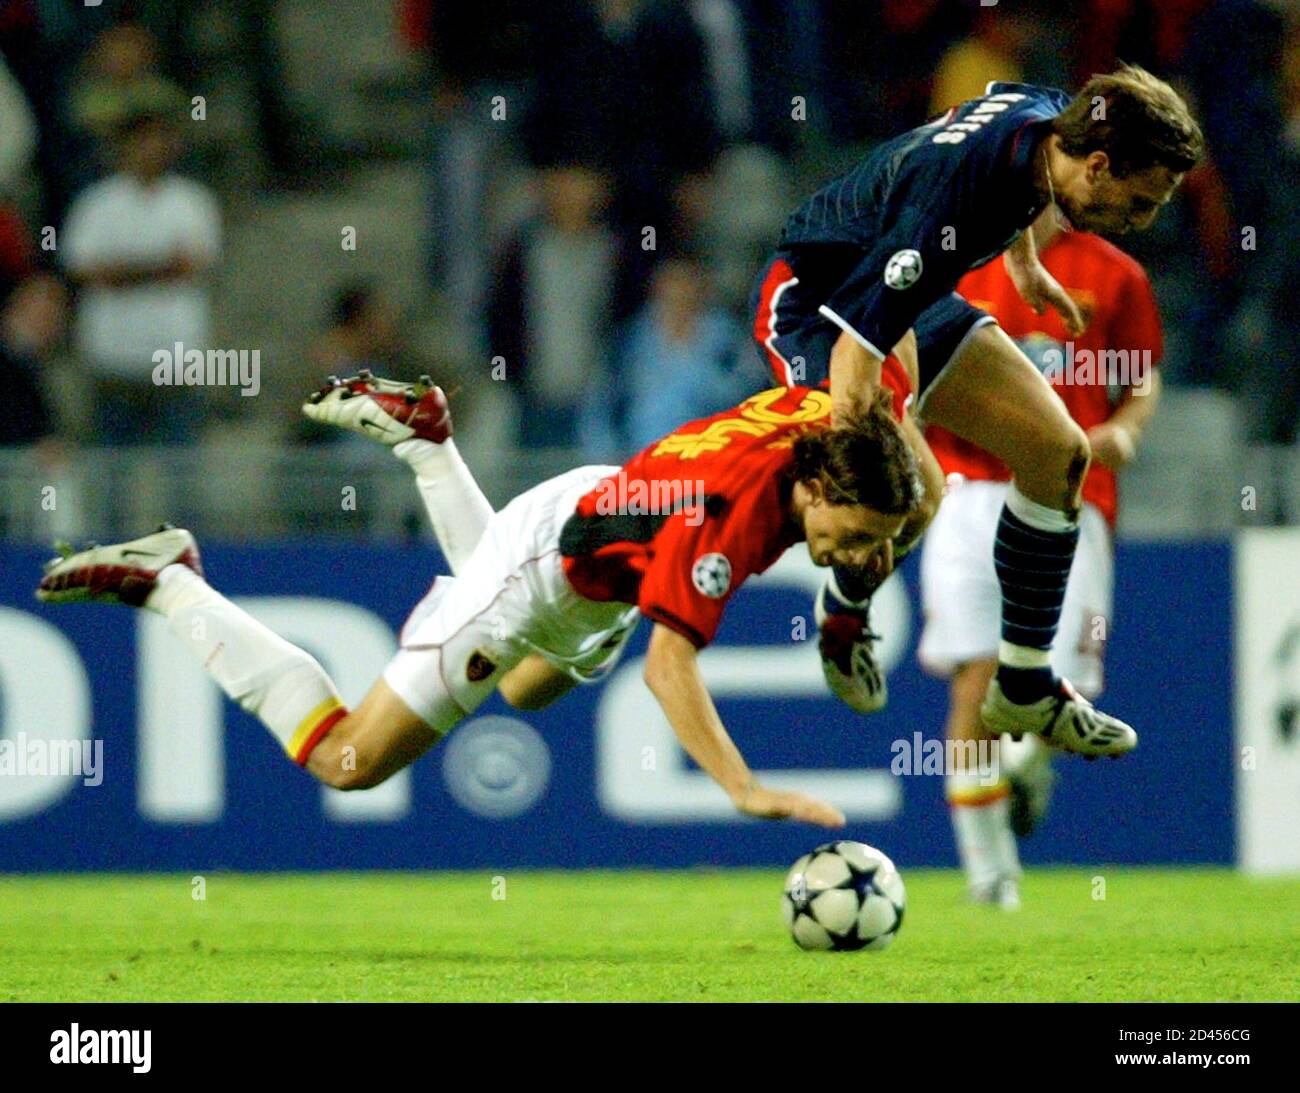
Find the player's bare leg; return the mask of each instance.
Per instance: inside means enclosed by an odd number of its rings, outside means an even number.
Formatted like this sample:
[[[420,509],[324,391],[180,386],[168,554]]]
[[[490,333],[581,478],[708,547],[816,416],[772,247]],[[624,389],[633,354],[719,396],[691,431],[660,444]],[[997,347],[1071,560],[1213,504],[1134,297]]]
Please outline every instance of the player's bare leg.
[[[307,759],[305,769],[325,784],[341,789],[364,789],[377,785],[416,760],[445,735],[426,724],[384,680],[379,679],[357,708],[343,715],[318,742]]]
[[[923,411],[926,422],[941,425],[982,446],[1010,466],[1020,495],[1062,516],[1059,525],[1078,518],[1081,487],[1091,458],[1087,438],[1043,376],[998,325],[989,322],[974,331],[958,359],[949,366],[927,393]]]
[[[141,539],[69,553],[49,563],[36,595],[46,602],[104,602],[144,608],[162,616],[177,639],[186,645],[221,689],[245,710],[259,718],[294,761],[327,784],[345,790],[372,787],[416,759],[452,727],[466,712],[448,698],[435,726],[425,722],[381,679],[354,712],[346,710],[329,675],[311,655],[280,637],[211,587],[204,578],[197,544],[187,530],[166,528]]]
[[[451,417],[445,393],[424,375],[415,383],[381,379],[365,371],[346,379],[333,378],[302,405],[303,413],[312,420],[353,431],[393,447],[394,454],[415,469],[417,484],[437,540],[454,573],[460,570],[482,535],[493,510],[455,447]],[[566,694],[577,682],[535,653],[505,675],[498,688],[506,702],[517,709],[540,709]]]
[[[989,324],[976,329],[962,352],[930,389],[923,410],[926,419],[978,444],[1012,468],[1013,484],[999,522],[993,555],[1002,589],[1003,617],[998,669],[987,690],[982,708],[983,723],[993,732],[1040,735],[1055,746],[1089,756],[1125,754],[1136,746],[1137,735],[1128,725],[1093,708],[1050,669],[1050,655],[1078,537],[1080,490],[1091,458],[1087,439],[1042,375],[997,325]]]
[[[945,789],[959,855],[973,900],[993,904],[1008,910],[1018,909],[1020,867],[1016,842],[1011,829],[1009,812],[1011,788],[1002,765],[1001,747],[988,753],[993,758],[987,763],[979,762],[980,748],[987,750],[996,739],[985,730],[980,713],[982,699],[997,670],[997,660],[989,659],[960,664],[950,680],[949,707],[946,734],[948,741],[973,742],[977,748],[953,748],[954,768],[946,773]],[[975,751],[976,763],[972,765],[970,752]]]
[[[503,699],[513,708],[521,710],[538,710],[544,708],[565,695],[577,684],[577,680],[552,664],[539,654],[531,654],[504,675],[497,688]]]

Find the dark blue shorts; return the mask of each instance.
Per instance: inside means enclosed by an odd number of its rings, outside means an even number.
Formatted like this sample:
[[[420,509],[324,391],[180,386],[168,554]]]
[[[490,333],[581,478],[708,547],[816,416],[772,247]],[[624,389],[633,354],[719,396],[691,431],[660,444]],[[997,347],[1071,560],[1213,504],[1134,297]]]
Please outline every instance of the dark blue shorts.
[[[779,252],[762,271],[751,294],[750,305],[754,318],[752,332],[759,353],[779,384],[816,386],[826,379],[831,349],[846,327],[819,310],[838,286],[818,283],[816,265],[790,252]],[[921,396],[951,360],[973,329],[995,320],[956,293],[950,293],[922,312],[913,327],[917,340]],[[849,332],[865,343],[865,339],[850,328]]]

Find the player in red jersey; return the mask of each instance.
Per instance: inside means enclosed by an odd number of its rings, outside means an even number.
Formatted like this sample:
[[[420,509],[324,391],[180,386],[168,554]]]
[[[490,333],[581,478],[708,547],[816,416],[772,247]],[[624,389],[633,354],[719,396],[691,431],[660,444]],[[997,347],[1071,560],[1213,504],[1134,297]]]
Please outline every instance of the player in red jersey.
[[[412,762],[498,690],[511,705],[529,710],[548,704],[578,682],[597,679],[611,668],[642,613],[654,622],[644,675],[684,748],[746,814],[842,826],[844,815],[826,802],[758,784],[725,729],[700,675],[696,653],[713,638],[728,599],[746,578],[767,569],[790,545],[805,540],[816,564],[868,568],[887,551],[921,496],[918,467],[887,400],[880,400],[863,416],[831,430],[829,394],[805,388],[780,388],[755,395],[734,409],[683,426],[620,467],[583,467],[544,482],[493,513],[455,449],[446,399],[432,383],[400,384],[364,375],[323,389],[303,409],[310,417],[379,439],[410,466],[455,577],[438,576],[402,629],[399,651],[358,707],[348,712],[321,664],[253,619],[204,581],[196,543],[189,532],[171,527],[129,543],[94,548],[50,562],[37,594],[46,601],[94,600],[129,604],[157,612],[231,698],[260,718],[295,761],[324,783],[343,789],[372,787]]]
[[[1065,287],[1089,322],[1084,332],[1072,339],[1057,313],[1037,314],[1022,300],[999,260],[966,274],[958,288],[970,303],[990,313],[1048,378],[1070,414],[1087,435],[1095,458],[1083,483],[1079,545],[1067,583],[1061,619],[1061,639],[1053,648],[1053,667],[1090,700],[1102,692],[1102,657],[1112,603],[1112,533],[1117,513],[1117,470],[1129,461],[1159,399],[1160,381],[1155,368],[1162,354],[1161,324],[1149,282],[1139,263],[1094,234],[1061,231],[1050,211],[1033,224],[1035,243],[1049,272]],[[991,550],[1010,480],[1009,468],[982,449],[934,425],[925,434],[948,479],[948,491],[924,543],[921,576],[925,623],[918,654],[924,668],[951,680],[947,732],[949,740],[976,740],[986,737],[980,721],[980,702],[998,665],[999,587]],[[1011,908],[1019,905],[1016,835],[1028,834],[1045,810],[1053,779],[1047,749],[1034,736],[1017,743],[1004,736],[996,752],[998,769],[949,771],[946,789],[959,851],[973,898]]]

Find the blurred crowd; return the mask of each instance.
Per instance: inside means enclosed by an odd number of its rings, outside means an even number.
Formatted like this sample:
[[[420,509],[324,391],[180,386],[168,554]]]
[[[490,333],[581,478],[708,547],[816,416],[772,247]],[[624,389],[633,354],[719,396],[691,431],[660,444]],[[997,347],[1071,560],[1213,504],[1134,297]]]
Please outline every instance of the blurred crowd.
[[[1001,78],[1072,88],[1123,58],[1176,82],[1202,118],[1210,152],[1153,232],[1123,242],[1149,268],[1168,330],[1165,375],[1170,384],[1230,391],[1241,401],[1242,439],[1257,446],[1295,447],[1300,416],[1300,373],[1290,356],[1300,308],[1291,255],[1300,252],[1300,13],[1281,0],[1028,0],[985,7],[973,0],[420,0],[374,1],[374,19],[386,21],[414,76],[403,92],[425,119],[418,159],[426,186],[423,283],[418,288],[339,275],[300,358],[340,375],[363,366],[405,375],[420,352],[422,310],[442,317],[460,383],[509,388],[513,444],[607,460],[622,457],[686,418],[722,408],[766,379],[747,332],[750,283],[800,196],[850,164],[873,143],[917,124]],[[0,0],[0,372],[8,381],[0,447],[22,447],[55,464],[76,444],[106,446],[193,442],[230,409],[201,391],[180,398],[151,381],[155,349],[210,346],[232,194],[321,193],[347,176],[285,93],[275,0],[217,0],[250,90],[237,184],[206,169],[194,135],[210,104],[194,61],[189,6],[146,0],[86,7],[77,0]],[[304,446],[335,441],[296,424],[283,439]],[[249,345],[237,330],[223,332],[228,345]]]

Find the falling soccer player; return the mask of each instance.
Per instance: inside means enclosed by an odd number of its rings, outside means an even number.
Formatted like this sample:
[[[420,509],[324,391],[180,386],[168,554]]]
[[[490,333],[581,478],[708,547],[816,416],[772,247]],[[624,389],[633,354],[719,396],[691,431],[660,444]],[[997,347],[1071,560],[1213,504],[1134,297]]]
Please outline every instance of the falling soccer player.
[[[654,621],[644,675],[686,751],[748,815],[842,826],[843,813],[820,800],[758,784],[725,729],[700,674],[696,654],[713,639],[728,599],[747,577],[765,570],[796,542],[805,541],[816,564],[867,567],[898,533],[921,496],[918,467],[890,404],[881,399],[830,429],[830,397],[805,387],[763,391],[730,410],[683,426],[620,467],[585,466],[539,484],[494,513],[455,448],[448,405],[440,388],[381,380],[365,374],[327,386],[303,407],[308,417],[380,440],[410,467],[454,577],[438,576],[402,628],[399,651],[357,708],[348,711],[320,663],[252,618],[206,582],[192,534],[172,527],[127,543],[94,547],[50,562],[36,594],[47,602],[99,601],[126,604],[158,613],[228,696],[262,721],[295,762],[326,784],[343,789],[372,787],[414,761],[497,690],[515,708],[536,709],[609,671],[642,614]]]
[[[1013,475],[993,546],[1002,599],[998,666],[980,705],[982,722],[992,733],[1054,735],[1077,731],[1115,755],[1137,746],[1133,728],[1091,706],[1051,668],[1051,652],[1079,530],[1080,492],[1092,454],[1087,437],[1027,358],[991,318],[953,292],[961,275],[1000,254],[1016,291],[1037,313],[1055,307],[1072,336],[1083,330],[1079,309],[1040,261],[1027,226],[1051,204],[1068,226],[1110,234],[1148,228],[1202,154],[1203,137],[1186,104],[1170,86],[1134,65],[1093,77],[1074,98],[1056,89],[992,82],[984,96],[961,104],[930,123],[879,145],[850,172],[821,189],[788,219],[779,247],[756,285],[754,336],[780,383],[829,381],[835,422],[849,417],[901,366],[888,351],[915,332],[920,415],[991,452]],[[877,709],[879,672],[867,623],[870,597],[879,578],[838,565],[817,600],[824,668],[835,691],[860,710]],[[922,527],[893,545],[895,561],[914,546]]]

